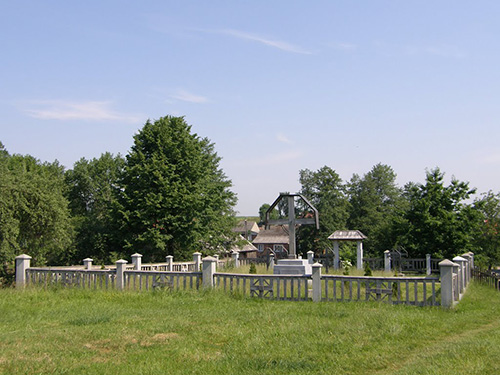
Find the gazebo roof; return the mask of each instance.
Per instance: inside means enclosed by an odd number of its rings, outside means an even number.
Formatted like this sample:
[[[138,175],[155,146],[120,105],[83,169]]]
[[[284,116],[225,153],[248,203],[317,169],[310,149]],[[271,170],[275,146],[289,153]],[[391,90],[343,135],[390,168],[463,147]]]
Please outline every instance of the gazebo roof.
[[[361,231],[357,230],[337,230],[327,238],[330,240],[335,240],[354,241],[363,240],[367,238]]]

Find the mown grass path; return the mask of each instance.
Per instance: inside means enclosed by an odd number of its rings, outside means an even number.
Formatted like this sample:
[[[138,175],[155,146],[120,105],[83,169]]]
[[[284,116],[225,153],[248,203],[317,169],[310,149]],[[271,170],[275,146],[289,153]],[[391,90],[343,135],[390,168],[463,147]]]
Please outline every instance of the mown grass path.
[[[322,303],[267,301],[231,296],[218,292],[169,293],[163,292],[122,293],[111,291],[54,290],[0,291],[0,374],[296,374],[500,374],[500,293],[473,283],[463,300],[455,309],[448,311],[437,308],[423,308],[372,303]]]

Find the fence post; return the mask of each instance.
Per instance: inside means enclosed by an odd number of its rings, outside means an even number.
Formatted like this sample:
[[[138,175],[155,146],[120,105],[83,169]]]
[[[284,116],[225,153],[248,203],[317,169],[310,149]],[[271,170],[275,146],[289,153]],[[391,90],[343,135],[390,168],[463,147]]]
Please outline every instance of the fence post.
[[[166,271],[173,271],[173,256],[171,255],[167,255],[166,258],[167,265],[166,266]]]
[[[83,258],[84,268],[86,270],[90,270],[92,269],[92,265],[93,259],[89,258],[85,258],[84,260]]]
[[[363,268],[363,245],[361,240],[358,240],[357,243],[357,268],[358,270],[362,270]]]
[[[128,262],[125,260],[121,259],[117,261],[116,262],[116,278],[115,283],[116,289],[121,290],[123,290],[125,285],[125,281],[124,276],[125,266]]]
[[[219,266],[219,255],[215,254],[217,255],[212,256],[216,259],[216,264],[215,262],[216,266],[214,267],[216,267],[216,271]]]
[[[440,272],[441,292],[441,306],[445,308],[449,308],[453,307],[454,302],[453,277],[453,269],[455,265],[451,260],[445,259],[439,263]]]
[[[24,288],[26,284],[26,271],[30,266],[30,262],[32,258],[29,255],[23,254],[18,256],[15,258],[16,270],[15,268],[16,276],[16,288]]]
[[[203,281],[202,283],[204,288],[213,288],[214,286],[214,274],[216,270],[217,259],[213,257],[206,257],[202,259],[202,274]]]
[[[465,258],[466,262],[465,266],[466,270],[465,277],[466,275],[466,284],[464,285],[468,285],[470,281],[472,274],[471,276],[472,268],[472,258],[470,254],[471,253],[466,253],[461,256],[464,258]]]
[[[314,253],[313,251],[309,251],[308,250],[307,255],[308,264],[313,265],[314,263]]]
[[[231,253],[231,256],[234,263],[234,267],[238,268],[239,266],[239,254],[238,252],[233,250]]]
[[[200,252],[197,252],[193,253],[193,260],[195,264],[195,272],[200,272],[201,264],[201,258],[202,254]]]
[[[457,256],[453,258],[453,262],[459,265],[458,269],[459,287],[460,294],[463,294],[465,290],[466,286],[466,264],[467,260],[461,256]]]
[[[134,264],[134,270],[136,270],[140,271],[142,266],[142,255],[138,253],[134,253],[136,254],[131,255],[132,261],[133,266]]]
[[[431,254],[426,254],[426,275],[431,275],[432,271],[431,258]]]
[[[312,275],[313,297],[312,295],[313,302],[320,302],[321,300],[322,295],[321,284],[321,269],[323,266],[318,262],[312,265]]]
[[[391,251],[387,250],[385,251],[384,252],[384,271],[386,272],[390,272],[391,270],[391,265],[390,252]]]

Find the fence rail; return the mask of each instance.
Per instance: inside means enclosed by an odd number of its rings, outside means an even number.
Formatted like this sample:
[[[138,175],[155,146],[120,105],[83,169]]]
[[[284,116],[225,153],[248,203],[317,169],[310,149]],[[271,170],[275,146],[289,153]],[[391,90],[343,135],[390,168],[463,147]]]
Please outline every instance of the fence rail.
[[[436,306],[440,305],[438,297],[440,287],[439,278],[411,277],[383,277],[346,276],[324,275],[321,277],[322,287],[322,301],[376,301],[387,302],[393,304],[402,304],[424,306]]]
[[[125,289],[136,290],[142,290],[163,289],[176,290],[199,289],[202,283],[202,272],[180,272],[158,271],[130,271],[128,270],[124,272],[125,279],[124,283]]]
[[[296,275],[266,275],[219,273],[214,273],[215,286],[227,292],[236,293],[240,293],[245,296],[249,296],[270,299],[294,301],[305,301],[311,299],[312,295],[309,289],[311,280],[310,276]]]
[[[487,271],[478,269],[479,268],[475,268],[473,269],[472,270],[472,277],[477,281],[481,283],[489,285],[493,287],[498,290],[500,290],[500,276]]]
[[[82,270],[60,269],[34,268],[28,268],[26,271],[27,284],[47,286],[60,285],[67,287],[77,287],[91,289],[113,289],[115,286],[116,271],[112,270]]]

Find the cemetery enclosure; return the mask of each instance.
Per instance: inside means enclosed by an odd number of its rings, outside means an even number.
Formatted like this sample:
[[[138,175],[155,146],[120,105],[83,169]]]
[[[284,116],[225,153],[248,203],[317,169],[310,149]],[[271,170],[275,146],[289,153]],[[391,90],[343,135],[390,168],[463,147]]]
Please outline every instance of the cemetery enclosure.
[[[114,269],[103,270],[93,269],[90,259],[86,259],[85,269],[61,268],[30,267],[30,256],[23,255],[16,258],[16,284],[19,289],[27,285],[75,287],[89,289],[150,290],[157,289],[180,290],[207,288],[217,288],[230,293],[253,297],[294,301],[337,302],[352,301],[378,301],[393,304],[402,304],[422,306],[438,306],[451,307],[460,300],[471,278],[473,256],[469,254],[454,258],[454,262],[446,260],[440,263],[440,277],[431,276],[423,277],[376,277],[335,275],[321,274],[322,265],[318,263],[312,265],[313,275],[258,275],[218,272],[216,267],[221,267],[224,263],[215,258],[209,257],[201,259],[201,254],[195,253],[193,262],[180,264],[178,268],[171,257],[165,265],[141,265],[140,254],[134,254],[132,268],[123,260],[118,261]],[[236,257],[234,263],[237,267],[239,263]],[[179,269],[185,271],[173,271]]]

